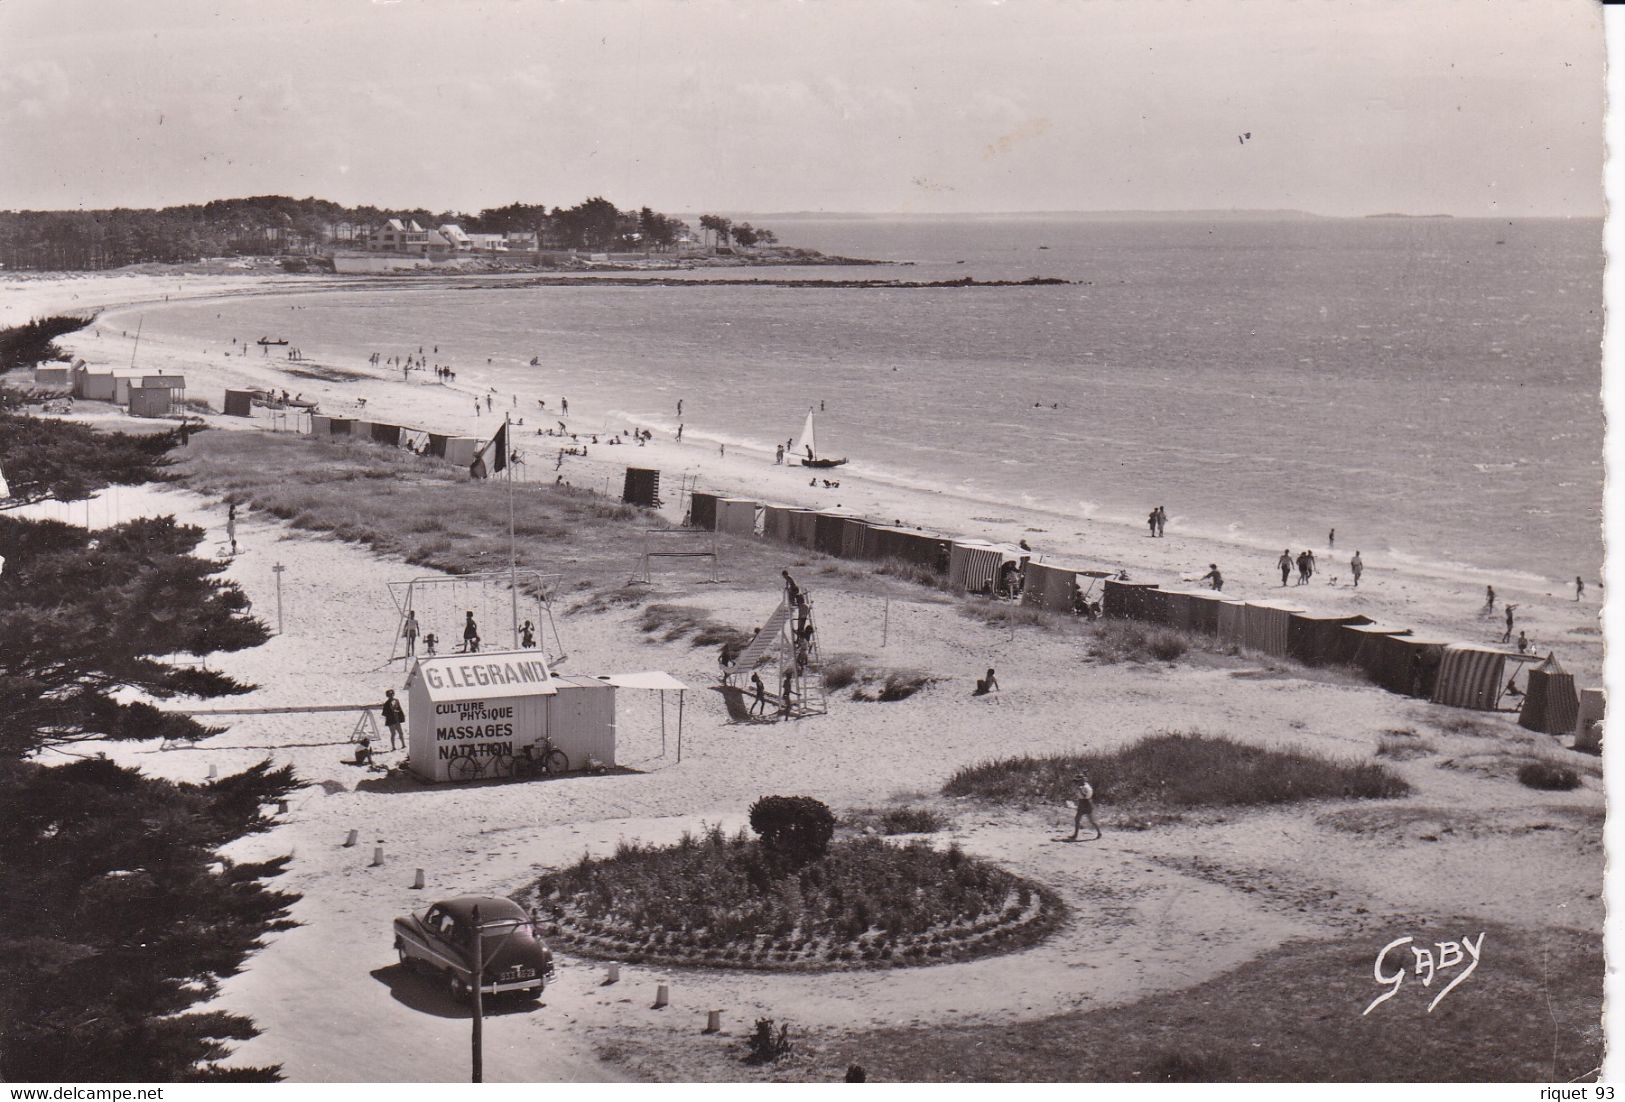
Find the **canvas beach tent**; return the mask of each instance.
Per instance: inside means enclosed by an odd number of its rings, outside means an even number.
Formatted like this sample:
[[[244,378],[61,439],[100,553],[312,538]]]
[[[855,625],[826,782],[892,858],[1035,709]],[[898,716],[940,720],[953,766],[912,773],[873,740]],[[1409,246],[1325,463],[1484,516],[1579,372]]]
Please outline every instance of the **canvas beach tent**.
[[[1505,667],[1509,654],[1504,651],[1466,643],[1453,643],[1445,646],[1431,698],[1434,703],[1481,710],[1496,710],[1505,682]]]
[[[1078,597],[1089,593],[1091,588],[1099,579],[1109,576],[1105,571],[1095,571],[1073,564],[1028,561],[1021,603],[1038,607],[1052,612],[1069,613],[1074,611]]]
[[[795,545],[811,549],[816,546],[816,530],[818,515],[815,511],[804,509],[791,509],[788,515],[790,542]]]
[[[1336,663],[1341,649],[1340,645],[1341,629],[1344,625],[1370,623],[1370,618],[1360,614],[1344,614],[1303,612],[1292,614],[1288,627],[1288,644],[1289,656],[1307,666],[1322,666]]]
[[[1225,599],[1219,605],[1216,611],[1217,637],[1222,644],[1242,648],[1246,647],[1246,602]]]
[[[869,526],[866,520],[855,517],[847,517],[843,522],[841,536],[841,558],[853,560],[860,560],[866,556],[864,554]]]
[[[1431,698],[1442,662],[1443,652],[1451,641],[1406,634],[1371,634],[1356,663],[1376,684],[1395,693],[1423,698]]]
[[[1573,675],[1565,671],[1550,652],[1545,660],[1528,671],[1528,680],[1519,717],[1520,725],[1531,730],[1554,735],[1565,734],[1576,728],[1580,713],[1580,700]]]
[[[689,517],[691,527],[712,531],[716,530],[717,508],[718,495],[695,491],[691,493]]]
[[[752,500],[740,498],[723,498],[716,501],[715,531],[750,537],[756,535],[756,517],[757,503]]]
[[[1289,640],[1290,620],[1293,614],[1301,613],[1306,610],[1272,602],[1249,602],[1245,604],[1246,648],[1284,659],[1290,655]]]
[[[840,557],[844,538],[845,522],[848,518],[848,514],[834,511],[819,511],[816,516],[814,539],[814,547],[819,551],[833,557]]]
[[[1157,588],[1156,583],[1125,581],[1109,577],[1103,584],[1102,613],[1109,618],[1145,619],[1144,591]]]
[[[948,580],[950,589],[972,593],[994,593],[997,589],[1001,570],[1007,561],[1024,566],[1032,554],[1014,546],[978,540],[953,541],[950,548]]]
[[[1599,688],[1581,689],[1575,732],[1574,749],[1597,753],[1601,751],[1602,732],[1605,718],[1605,692]]]
[[[1220,592],[1209,590],[1185,590],[1180,592],[1184,602],[1185,629],[1193,632],[1218,637],[1220,629],[1219,620],[1221,608],[1225,605],[1238,603],[1223,597]]]
[[[1362,653],[1373,636],[1411,635],[1411,629],[1375,623],[1347,623],[1339,626],[1335,631],[1333,654],[1327,664],[1350,665],[1359,665]]]

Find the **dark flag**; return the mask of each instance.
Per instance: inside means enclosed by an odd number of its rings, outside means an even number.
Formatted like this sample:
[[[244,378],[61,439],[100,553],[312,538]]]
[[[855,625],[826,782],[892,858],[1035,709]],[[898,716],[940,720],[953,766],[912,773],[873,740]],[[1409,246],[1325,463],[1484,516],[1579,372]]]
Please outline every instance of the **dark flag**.
[[[482,479],[504,469],[508,461],[508,426],[506,421],[492,439],[478,451],[470,467],[471,477]]]

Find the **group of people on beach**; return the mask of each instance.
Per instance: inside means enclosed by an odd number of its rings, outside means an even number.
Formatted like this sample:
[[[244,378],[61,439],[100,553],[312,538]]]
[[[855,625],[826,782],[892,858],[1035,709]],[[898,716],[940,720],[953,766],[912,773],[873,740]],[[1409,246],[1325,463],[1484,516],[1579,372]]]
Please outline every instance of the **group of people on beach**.
[[[1148,525],[1151,537],[1158,538],[1164,537],[1167,518],[1165,507],[1160,505],[1152,510],[1148,516]]]

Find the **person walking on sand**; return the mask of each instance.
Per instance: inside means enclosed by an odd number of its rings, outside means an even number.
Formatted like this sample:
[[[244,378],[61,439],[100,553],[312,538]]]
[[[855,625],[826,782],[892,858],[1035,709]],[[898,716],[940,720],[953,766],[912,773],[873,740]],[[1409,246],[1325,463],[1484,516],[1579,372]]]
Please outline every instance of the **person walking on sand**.
[[[1359,550],[1356,550],[1350,562],[1350,567],[1353,578],[1353,587],[1358,588],[1361,576],[1363,572],[1363,563]]]
[[[402,750],[406,749],[406,738],[402,728],[405,721],[405,715],[393,689],[387,690],[381,708],[381,713],[390,737],[390,750],[397,750],[397,742]]]
[[[754,715],[760,714],[765,717],[766,704],[765,691],[765,685],[758,672],[753,672],[750,679],[753,691],[753,702],[749,710],[749,714]]]
[[[229,505],[226,527],[228,539],[232,556],[236,556],[238,552],[238,547],[236,535],[236,516],[237,508],[235,502]]]
[[[1486,613],[1493,609],[1496,599],[1496,595],[1493,586],[1486,585],[1486,598],[1484,608]]]
[[[568,400],[564,398],[560,399],[562,413],[563,412],[567,417],[569,413],[569,409]]]
[[[1158,514],[1155,508],[1148,515],[1148,525],[1150,536],[1154,539],[1157,535]]]
[[[719,443],[719,457],[725,457],[725,444]]]
[[[1164,537],[1167,517],[1165,507],[1160,505],[1155,508],[1156,526],[1156,536],[1160,538]]]
[[[1302,586],[1307,580],[1307,552],[1301,551],[1296,557],[1297,580],[1295,584]]]
[[[463,632],[464,646],[464,653],[477,653],[480,649],[480,634],[473,613],[470,609],[466,614],[465,624]]]
[[[1076,805],[1073,834],[1066,841],[1077,841],[1082,823],[1085,817],[1096,831],[1095,840],[1101,839],[1103,833],[1095,817],[1093,802],[1094,791],[1086,773],[1080,772],[1073,776],[1073,799]]]
[[[682,415],[683,404],[683,400],[679,399],[677,403],[677,407],[676,411],[678,416],[681,417]]]
[[[784,462],[785,449],[782,445],[777,447],[775,461],[776,465],[782,465]]]
[[[684,430],[684,425],[680,422],[676,434],[676,441],[681,442]]]
[[[1506,628],[1501,641],[1503,643],[1510,643],[1514,627],[1514,612],[1518,605],[1514,604],[1507,604],[1505,607],[1505,618]]]
[[[1289,549],[1284,549],[1277,564],[1281,574],[1281,586],[1286,588],[1293,568],[1293,561]]]
[[[1309,584],[1316,570],[1317,566],[1316,560],[1312,550],[1306,549],[1304,553],[1306,559],[1307,571],[1305,578],[1305,584]]]
[[[491,395],[488,392],[485,397],[486,401],[486,409],[489,411],[493,409],[493,404]]]
[[[1331,550],[1335,549],[1335,528],[1329,529],[1328,540],[1328,549]]]
[[[1222,575],[1216,564],[1210,563],[1210,570],[1199,580],[1209,582],[1213,590],[1218,591],[1222,591],[1223,581]]]
[[[1580,576],[1576,576],[1575,581],[1575,602],[1581,601],[1585,588],[1584,583]]]
[[[414,610],[408,610],[401,633],[405,641],[405,658],[414,657],[416,642],[420,631],[419,624]]]

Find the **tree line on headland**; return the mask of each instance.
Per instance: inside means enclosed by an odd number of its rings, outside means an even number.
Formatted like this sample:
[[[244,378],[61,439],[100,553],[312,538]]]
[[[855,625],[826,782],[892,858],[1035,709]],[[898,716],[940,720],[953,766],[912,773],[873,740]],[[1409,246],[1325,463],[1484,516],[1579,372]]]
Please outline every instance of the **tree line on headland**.
[[[699,237],[686,222],[650,209],[622,210],[603,197],[591,197],[569,208],[517,202],[473,213],[364,206],[348,207],[323,199],[260,196],[154,209],[0,211],[0,267],[27,270],[99,270],[141,263],[190,263],[210,257],[312,255],[360,245],[393,218],[431,228],[454,223],[469,233],[534,234],[539,249],[669,252],[686,244],[753,247],[777,242],[772,231],[711,214],[701,215]]]

